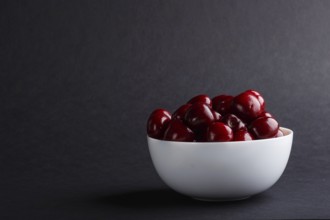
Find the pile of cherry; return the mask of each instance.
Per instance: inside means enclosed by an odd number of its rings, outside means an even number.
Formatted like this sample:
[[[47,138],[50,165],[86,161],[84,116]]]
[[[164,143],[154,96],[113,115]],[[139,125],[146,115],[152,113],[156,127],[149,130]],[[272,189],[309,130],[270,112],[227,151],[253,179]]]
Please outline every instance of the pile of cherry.
[[[248,90],[234,97],[229,95],[220,95],[215,97],[211,100],[207,95],[199,95],[194,97],[185,104],[178,108],[172,115],[167,111],[163,109],[157,109],[151,113],[147,123],[147,132],[150,137],[163,140],[175,141],[198,142],[209,142],[242,141],[271,138],[283,136],[282,132],[279,128],[279,124],[270,113],[266,112],[265,107],[265,102],[262,96],[256,91],[252,90]]]

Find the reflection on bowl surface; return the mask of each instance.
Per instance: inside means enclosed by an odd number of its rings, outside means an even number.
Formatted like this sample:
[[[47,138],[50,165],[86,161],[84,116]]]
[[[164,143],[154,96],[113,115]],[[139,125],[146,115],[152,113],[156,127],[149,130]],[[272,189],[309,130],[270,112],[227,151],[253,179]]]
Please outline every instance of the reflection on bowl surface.
[[[161,179],[170,187],[178,192],[192,197],[197,199],[210,201],[242,199],[263,192],[272,186],[281,176],[287,164],[291,149],[293,137],[293,131],[286,128],[281,128],[284,134],[283,137],[250,141],[232,142],[178,142],[158,140],[148,137],[148,143],[149,149],[154,166]]]

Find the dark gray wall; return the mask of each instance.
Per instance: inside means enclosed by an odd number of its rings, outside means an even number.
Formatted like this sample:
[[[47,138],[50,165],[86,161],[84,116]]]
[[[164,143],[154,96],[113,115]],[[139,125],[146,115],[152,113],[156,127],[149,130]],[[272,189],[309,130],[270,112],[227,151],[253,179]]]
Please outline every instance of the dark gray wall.
[[[328,186],[330,182],[329,161],[330,151],[328,142],[330,114],[330,1],[324,1],[20,1],[0,1],[0,148],[1,195],[6,212],[0,212],[8,217],[31,216],[62,218],[69,213],[81,217],[110,217],[116,215],[128,218],[130,214],[134,217],[177,217],[183,218],[254,217],[287,218],[316,217],[330,217],[327,207],[330,201]],[[162,107],[172,111],[192,96],[201,93],[206,93],[212,96],[222,93],[236,94],[251,88],[260,91],[266,99],[268,110],[276,116],[282,126],[292,128],[295,132],[293,150],[286,172],[276,186],[256,199],[243,203],[206,206],[186,200],[170,191],[161,191],[165,187],[153,169],[146,145],[145,123],[149,113],[155,108]],[[127,193],[115,198],[114,193]],[[144,203],[138,198],[143,198],[150,201]],[[119,205],[116,198],[122,198]]]

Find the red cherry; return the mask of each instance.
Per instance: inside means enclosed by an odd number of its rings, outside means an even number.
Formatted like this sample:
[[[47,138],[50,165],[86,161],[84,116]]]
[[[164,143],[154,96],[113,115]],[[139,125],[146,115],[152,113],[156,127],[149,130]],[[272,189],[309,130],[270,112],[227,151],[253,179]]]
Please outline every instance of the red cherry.
[[[248,90],[245,92],[248,92],[252,94],[256,97],[257,97],[258,100],[261,106],[263,106],[264,109],[265,107],[265,103],[264,99],[259,92],[258,92],[254,90]]]
[[[223,117],[222,122],[229,126],[231,129],[235,131],[243,129],[246,130],[246,127],[242,120],[235,115],[233,114],[228,114]]]
[[[233,111],[241,118],[245,121],[249,122],[255,119],[264,112],[264,104],[260,103],[259,99],[251,92],[244,92],[237,96],[233,99]]]
[[[167,111],[163,109],[155,109],[151,114],[147,122],[147,133],[149,136],[150,137],[158,139],[160,139],[162,138],[167,125],[171,119],[171,114]]]
[[[178,119],[183,120],[185,115],[187,111],[191,105],[192,104],[184,104],[175,111],[172,116],[173,119]]]
[[[234,132],[234,141],[245,141],[252,140],[254,139],[250,133],[246,130],[236,130],[238,131]]]
[[[201,103],[205,104],[210,107],[212,106],[212,102],[210,98],[206,95],[202,94],[200,95],[198,95],[189,100],[190,101],[186,102],[190,104]]]
[[[270,117],[274,118],[271,114],[267,112],[265,112],[261,113],[258,117]]]
[[[213,109],[220,113],[220,114],[224,115],[230,112],[231,111],[233,96],[225,95],[221,95],[214,97],[212,100]]]
[[[212,109],[211,110],[213,114],[215,122],[216,121],[221,121],[222,117],[220,113],[217,112]]]
[[[273,137],[277,134],[279,129],[279,125],[277,121],[274,118],[262,117],[253,121],[250,125],[250,132],[258,139],[264,139]]]
[[[196,132],[199,130],[205,129],[208,125],[209,124],[214,121],[214,116],[210,108],[206,105],[202,103],[194,103],[187,111],[184,120],[185,122],[188,126],[190,128],[194,131]]]
[[[279,129],[277,133],[274,137],[277,138],[275,137],[280,137],[284,136],[283,132]]]
[[[228,126],[221,122],[214,122],[208,126],[206,137],[207,135],[207,141],[211,142],[215,142],[222,141],[222,142],[229,141],[233,140],[233,133],[232,129]]]
[[[193,131],[188,128],[181,120],[175,119],[171,121],[170,121],[164,134],[164,140],[175,141],[191,142],[194,141],[194,135]]]

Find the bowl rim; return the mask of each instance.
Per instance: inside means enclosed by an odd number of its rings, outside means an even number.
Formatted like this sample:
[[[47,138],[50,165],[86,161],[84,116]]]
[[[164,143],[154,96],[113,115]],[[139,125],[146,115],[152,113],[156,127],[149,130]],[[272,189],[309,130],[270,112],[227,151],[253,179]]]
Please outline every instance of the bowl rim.
[[[255,140],[241,141],[237,141],[219,142],[192,142],[174,141],[162,140],[153,138],[147,135],[147,138],[152,140],[161,142],[182,144],[189,145],[194,145],[203,144],[208,145],[231,144],[236,144],[240,143],[244,144],[260,142],[266,142],[279,140],[291,137],[292,135],[293,137],[293,130],[283,127],[278,128],[283,132],[284,131],[288,134],[284,134],[284,136],[273,138],[261,139]]]

